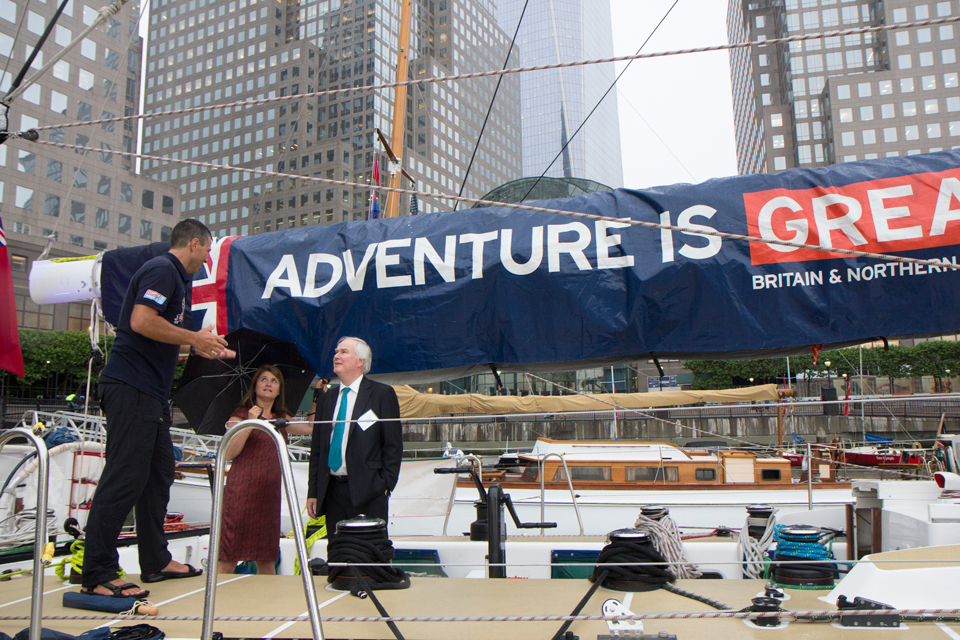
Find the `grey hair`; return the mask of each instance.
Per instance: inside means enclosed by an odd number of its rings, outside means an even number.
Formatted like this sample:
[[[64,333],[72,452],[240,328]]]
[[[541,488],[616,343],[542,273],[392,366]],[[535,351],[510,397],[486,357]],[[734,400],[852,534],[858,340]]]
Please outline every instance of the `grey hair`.
[[[363,361],[363,373],[366,374],[370,371],[372,364],[372,351],[368,344],[363,340],[359,338],[350,336],[340,337],[337,343],[338,347],[345,340],[354,340],[354,352],[357,358]]]

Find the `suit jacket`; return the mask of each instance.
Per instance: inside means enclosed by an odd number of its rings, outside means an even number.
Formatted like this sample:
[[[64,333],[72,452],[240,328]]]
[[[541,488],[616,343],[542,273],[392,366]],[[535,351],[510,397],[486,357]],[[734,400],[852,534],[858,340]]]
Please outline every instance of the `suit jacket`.
[[[392,387],[372,380],[363,376],[351,416],[345,457],[349,492],[354,505],[360,505],[387,491],[393,492],[398,480],[403,448],[399,405],[396,393]],[[328,390],[320,399],[317,410],[317,420],[322,422],[316,425],[312,440],[309,467],[308,498],[318,499],[318,513],[325,513],[323,504],[329,482],[328,457],[335,409],[340,388]],[[360,427],[357,419],[371,409],[379,419],[365,430]]]

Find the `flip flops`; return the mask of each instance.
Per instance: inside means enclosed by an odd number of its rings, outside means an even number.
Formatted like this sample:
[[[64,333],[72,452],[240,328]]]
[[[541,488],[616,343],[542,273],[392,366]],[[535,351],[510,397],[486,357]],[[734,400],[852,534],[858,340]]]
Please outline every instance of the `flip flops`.
[[[86,595],[93,595],[101,597],[124,598],[144,598],[149,595],[149,591],[145,589],[143,593],[132,595],[125,595],[121,592],[128,589],[140,589],[139,585],[132,583],[126,583],[119,585],[115,585],[109,582],[105,582],[98,585],[105,588],[113,593],[109,596],[97,593],[93,590],[96,587],[88,588],[81,588],[80,593]]]
[[[193,565],[185,565],[189,571],[184,572],[168,571],[162,571],[151,574],[141,574],[141,580],[147,583],[154,583],[163,581],[169,579],[175,579],[195,577],[202,575],[202,570],[195,569]]]

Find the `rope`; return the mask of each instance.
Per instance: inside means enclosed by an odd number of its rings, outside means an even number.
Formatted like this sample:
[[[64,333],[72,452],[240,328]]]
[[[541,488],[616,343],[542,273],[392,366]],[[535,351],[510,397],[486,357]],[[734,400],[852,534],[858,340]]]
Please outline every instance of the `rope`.
[[[324,622],[518,622],[643,620],[648,619],[672,620],[691,619],[753,619],[770,616],[770,612],[753,612],[741,610],[719,610],[711,612],[700,611],[678,612],[654,612],[612,617],[595,614],[566,615],[560,614],[493,616],[324,616]],[[929,622],[938,622],[960,614],[960,608],[941,609],[845,610],[801,610],[783,611],[777,614],[784,621],[830,621],[838,619],[840,615],[875,616],[925,616],[922,621]],[[310,622],[309,615],[294,616],[213,616],[212,620],[220,622]],[[63,615],[43,616],[43,620],[114,620],[118,617],[114,614],[107,616],[87,615],[67,616]],[[151,621],[202,621],[204,616],[152,616]],[[29,615],[0,616],[0,621],[29,620]]]
[[[310,527],[319,527],[316,531],[305,539],[305,544],[308,556],[313,544],[327,536],[326,520],[325,515],[321,515],[316,518],[309,520],[304,526],[305,533]],[[294,562],[294,575],[301,575],[301,570],[298,555]]]
[[[670,583],[667,583],[662,586],[668,592],[695,600],[705,604],[715,609],[722,611],[730,610],[732,608],[721,602],[680,588]]]
[[[688,562],[683,554],[683,547],[677,525],[669,515],[664,515],[658,520],[651,519],[641,513],[636,521],[634,528],[647,532],[652,537],[654,546],[670,564],[672,573],[679,579],[690,579],[699,578],[702,574],[697,570],[697,566]]]
[[[25,509],[5,519],[0,522],[0,536],[0,548],[15,547],[34,542],[36,530],[37,513],[35,509]],[[47,530],[52,531],[56,525],[57,517],[54,509],[48,509],[46,514]]]
[[[656,590],[677,579],[666,567],[666,560],[653,546],[624,541],[614,541],[605,546],[600,552],[594,571],[588,579],[603,582],[602,586],[610,589],[634,592],[643,592]],[[637,565],[638,560],[645,563]]]
[[[697,53],[724,51],[754,47],[765,47],[778,44],[859,34],[909,29],[917,27],[949,24],[960,21],[960,15],[927,20],[847,29],[768,39],[761,41],[750,41],[649,53],[640,53],[623,56],[476,72],[423,78],[361,87],[347,87],[300,93],[295,95],[241,100],[179,109],[173,109],[91,121],[46,125],[35,128],[39,130],[96,124],[134,119],[174,116],[208,110],[229,109],[345,93],[360,93],[368,91],[379,91],[405,86],[489,77],[514,73],[520,73],[631,61]]]
[[[814,533],[795,533],[783,525],[774,525],[774,538],[776,542],[776,552],[771,554],[773,562],[771,579],[774,584],[811,589],[832,589],[837,571],[836,564],[817,561],[833,560],[833,553],[822,542],[824,538],[822,531],[816,528]],[[784,560],[789,561],[803,559],[811,562],[799,566],[780,562]]]
[[[743,557],[743,573],[746,578],[758,579],[763,577],[766,570],[766,552],[772,544],[776,529],[776,510],[774,509],[770,517],[766,518],[747,517],[744,525],[741,529],[738,539],[738,556]],[[765,526],[764,532],[759,541],[748,534],[750,526],[755,527]]]
[[[433,192],[425,192],[397,187],[381,186],[381,190],[407,195],[418,194],[444,201],[476,203],[487,206],[553,214],[596,221],[603,221],[639,227],[688,233],[689,229],[675,225],[625,218],[618,218],[581,212],[567,211],[518,203],[508,203]],[[117,150],[95,149],[90,147],[40,140],[36,140],[36,144],[55,146],[67,149],[115,154],[167,163],[181,164],[281,178],[294,177],[304,181],[368,189],[368,184],[312,176],[289,174],[248,167],[163,157]],[[773,239],[764,239],[740,234],[704,229],[696,231],[699,235],[771,245],[785,246],[794,249],[801,248],[830,253],[871,258],[891,262],[911,263],[938,268],[960,269],[960,265],[940,260],[928,260],[887,254],[867,252],[841,248],[827,248],[820,246]]]
[[[66,565],[70,564],[74,573],[78,574],[82,573],[84,552],[84,541],[80,539],[73,541],[70,547],[72,555],[64,557],[54,568],[56,575],[63,580],[69,579],[66,573]]]
[[[394,558],[393,542],[387,538],[371,541],[359,539],[355,537],[340,534],[332,536],[328,544],[328,561],[346,564],[376,562],[384,566],[365,566],[365,581],[370,590],[405,589],[410,587],[410,577],[402,570],[388,565]],[[356,580],[352,567],[331,566],[328,577],[328,583],[332,583],[339,578],[347,580]],[[351,587],[350,592],[357,597],[362,589],[358,583]]]

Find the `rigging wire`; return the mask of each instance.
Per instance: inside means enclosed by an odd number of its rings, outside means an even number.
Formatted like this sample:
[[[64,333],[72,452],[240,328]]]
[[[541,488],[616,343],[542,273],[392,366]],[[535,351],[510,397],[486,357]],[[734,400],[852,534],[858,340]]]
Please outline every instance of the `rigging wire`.
[[[426,193],[412,189],[396,188],[385,186],[382,190],[403,194],[418,194],[444,201],[456,201],[477,203],[489,206],[553,214],[596,221],[604,221],[633,226],[674,231],[686,233],[690,230],[674,225],[628,218],[618,218],[588,213],[555,209],[519,203],[506,203],[434,192]],[[832,248],[786,241],[760,238],[733,233],[704,229],[696,231],[698,235],[765,244],[807,249],[850,256],[872,258],[886,261],[917,264],[939,269],[960,269],[960,264],[941,260],[928,260],[888,254],[866,252],[850,249]],[[345,180],[334,180],[310,176],[282,173],[253,168],[182,159],[177,159],[113,150],[99,150],[77,145],[36,140],[36,144],[91,151],[98,151],[167,162],[187,164],[216,169],[251,173],[263,176],[297,177],[307,181],[346,186],[364,189],[370,186]]]
[[[744,48],[757,47],[850,35],[903,30],[917,27],[945,25],[960,22],[960,15],[912,22],[811,33],[759,41],[749,41],[695,48],[691,48],[590,60],[578,61],[450,75],[445,75],[359,87],[338,88],[304,93],[293,96],[279,96],[241,100],[224,103],[217,103],[195,107],[157,111],[97,121],[66,123],[36,127],[37,131],[53,128],[98,124],[104,121],[162,117],[230,107],[246,107],[292,100],[299,97],[314,97],[344,93],[375,91],[417,84],[438,83],[457,80],[467,80],[513,73],[519,73],[639,60],[690,54],[732,50]]]
[[[573,134],[568,136],[566,141],[552,161],[546,166],[541,174],[520,199],[522,203],[532,192],[554,164],[565,152],[573,140],[580,132],[588,121],[611,92],[616,86],[618,81],[626,72],[633,60],[630,60],[624,67],[616,77],[612,83],[590,111],[584,118]],[[679,2],[679,0],[674,0],[674,2],[644,41],[636,52],[638,56],[653,37]]]
[[[498,79],[492,95],[472,153],[467,167],[464,173],[464,177],[457,195],[462,197],[471,170],[494,105],[504,76],[500,75]],[[502,70],[506,69],[510,59],[529,1],[525,0],[516,27],[503,63]],[[456,212],[459,202],[454,202],[453,212]]]

